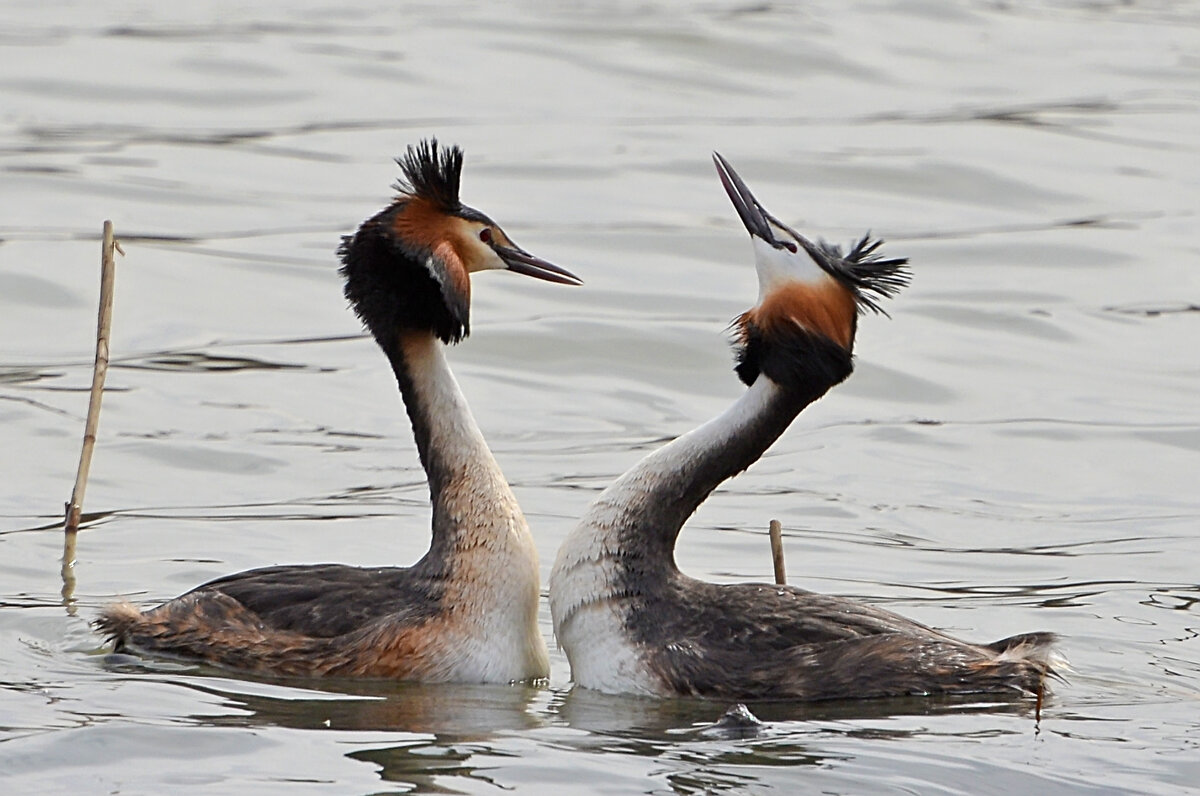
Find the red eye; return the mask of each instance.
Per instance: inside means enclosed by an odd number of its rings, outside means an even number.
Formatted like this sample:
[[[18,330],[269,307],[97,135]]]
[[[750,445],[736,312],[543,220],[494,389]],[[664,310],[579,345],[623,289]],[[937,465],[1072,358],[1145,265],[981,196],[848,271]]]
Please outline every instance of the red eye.
[[[492,231],[486,227],[480,230],[479,235],[480,240],[485,243],[490,243],[492,239]]]
[[[797,247],[794,243],[787,241],[781,241],[782,245],[792,253],[797,253]]]

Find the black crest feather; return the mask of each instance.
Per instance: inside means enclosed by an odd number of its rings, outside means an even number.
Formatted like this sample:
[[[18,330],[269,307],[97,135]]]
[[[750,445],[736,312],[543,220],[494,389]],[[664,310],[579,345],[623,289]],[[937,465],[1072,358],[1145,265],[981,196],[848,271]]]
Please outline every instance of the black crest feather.
[[[395,159],[403,175],[394,187],[402,194],[399,199],[364,222],[353,236],[344,237],[338,252],[343,264],[340,272],[346,279],[344,291],[360,318],[387,351],[393,344],[396,332],[401,329],[429,330],[445,343],[456,343],[469,334],[469,297],[445,288],[445,281],[428,266],[429,250],[396,235],[396,215],[405,211],[406,199],[419,198],[429,201],[448,214],[463,214],[458,194],[464,153],[458,146],[442,147],[432,138],[409,146],[405,154]]]
[[[883,242],[881,239],[871,239],[869,232],[853,245],[848,253],[843,254],[840,246],[821,240],[804,247],[823,269],[850,287],[854,294],[860,310],[867,309],[883,315],[889,314],[878,304],[878,299],[891,298],[910,283],[911,275],[907,266],[908,258],[882,258],[878,251]]]
[[[446,213],[458,212],[462,207],[459,196],[463,152],[458,146],[440,147],[435,137],[409,146],[405,155],[395,159],[402,172],[402,177],[394,187],[402,194],[432,201]]]

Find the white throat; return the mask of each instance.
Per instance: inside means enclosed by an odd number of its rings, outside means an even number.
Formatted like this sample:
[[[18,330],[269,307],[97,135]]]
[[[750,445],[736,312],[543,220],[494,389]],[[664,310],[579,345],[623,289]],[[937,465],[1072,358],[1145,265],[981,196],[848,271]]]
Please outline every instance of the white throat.
[[[794,253],[784,248],[777,248],[759,237],[751,237],[759,286],[758,304],[762,304],[771,293],[788,283],[798,282],[814,285],[832,279],[801,249]]]
[[[537,621],[540,592],[540,573],[536,548],[524,515],[474,419],[461,390],[446,361],[443,345],[431,337],[404,342],[404,352],[412,381],[428,416],[430,458],[448,477],[435,510],[456,529],[452,545],[442,553],[450,558],[452,576],[446,591],[446,607],[457,616],[459,663],[466,678],[487,681],[524,679],[548,675],[547,651]]]

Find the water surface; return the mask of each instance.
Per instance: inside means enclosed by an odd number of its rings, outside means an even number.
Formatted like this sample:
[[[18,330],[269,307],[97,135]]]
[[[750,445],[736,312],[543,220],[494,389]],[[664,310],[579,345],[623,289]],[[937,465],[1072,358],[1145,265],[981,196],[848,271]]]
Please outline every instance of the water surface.
[[[88,5],[7,5],[0,40],[0,446],[0,765],[9,792],[494,792],[554,787],[558,793],[1179,792],[1200,781],[1200,542],[1200,389],[1196,209],[1200,204],[1200,12],[1172,3],[883,2],[871,4],[597,3],[549,11],[541,3]],[[571,689],[565,657],[552,647],[551,683],[535,689],[273,681],[167,662],[107,656],[87,622],[114,597],[152,605],[220,574],[273,563],[410,564],[428,545],[427,493],[390,370],[342,302],[333,253],[339,238],[386,201],[404,145],[433,134],[467,149],[463,198],[497,218],[522,245],[583,275],[587,286],[574,290],[493,273],[475,279],[473,337],[450,354],[477,418],[530,518],[547,575],[555,550],[590,499],[649,449],[721,411],[742,389],[731,372],[725,327],[757,294],[748,245],[708,160],[713,148],[727,155],[771,211],[803,231],[846,243],[869,228],[914,264],[913,287],[860,327],[857,374],[804,414],[762,461],[706,502],[682,535],[677,559],[688,573],[715,580],[770,579],[767,520],[783,521],[791,583],[866,599],[973,640],[1054,629],[1076,669],[1035,722],[1030,704],[982,700],[755,706],[766,726],[749,738],[706,732],[726,705],[606,697]],[[58,523],[74,472],[90,380],[100,222],[108,217],[123,241],[108,387],[79,546],[74,599],[63,606]]]

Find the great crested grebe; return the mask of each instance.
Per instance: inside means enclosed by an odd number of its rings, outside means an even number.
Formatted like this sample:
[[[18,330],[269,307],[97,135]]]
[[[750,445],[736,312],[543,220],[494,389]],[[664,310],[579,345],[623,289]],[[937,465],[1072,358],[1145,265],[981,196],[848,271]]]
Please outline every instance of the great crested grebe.
[[[222,577],[144,613],[127,603],[111,606],[96,624],[122,647],[203,660],[237,668],[285,675],[375,677],[407,680],[504,683],[548,677],[548,651],[538,627],[539,569],[534,542],[519,506],[475,421],[444,356],[444,346],[469,335],[470,272],[502,268],[557,283],[582,284],[574,275],[521,249],[489,217],[459,202],[462,150],[431,141],[412,146],[397,161],[403,174],[395,201],[344,238],[339,250],[345,295],[392,365],[413,430],[432,500],[432,541],[428,553],[411,567],[362,568],[333,564],[267,567]]]
[[[1052,633],[1024,634],[983,646],[964,642],[887,611],[844,598],[816,594],[794,587],[752,583],[717,585],[683,575],[675,564],[673,550],[683,523],[719,484],[755,463],[803,409],[850,375],[858,313],[880,309],[876,300],[892,296],[907,283],[906,259],[881,259],[878,242],[864,236],[847,254],[823,242],[813,243],[768,213],[724,158],[713,153],[720,179],[752,239],[759,285],[758,304],[736,319],[737,374],[749,389],[724,413],[651,453],[612,484],[594,502],[560,548],[550,577],[550,600],[555,632],[577,685],[606,692],[733,699],[829,699],[999,691],[1041,693],[1043,680],[1053,672]]]

